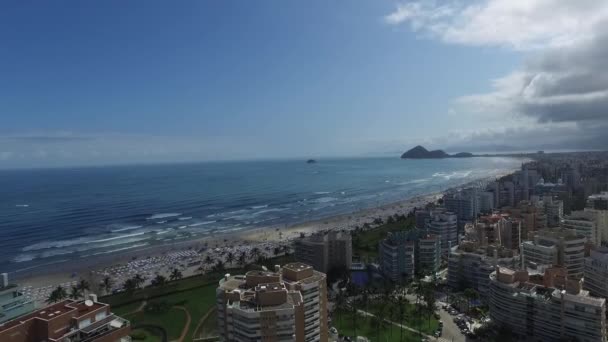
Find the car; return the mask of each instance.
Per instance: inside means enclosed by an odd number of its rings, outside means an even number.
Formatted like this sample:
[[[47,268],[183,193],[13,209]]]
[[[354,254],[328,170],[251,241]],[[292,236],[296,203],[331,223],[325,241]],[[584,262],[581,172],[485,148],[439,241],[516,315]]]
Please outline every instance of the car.
[[[434,335],[436,338],[440,337],[441,336],[440,332],[435,332]]]

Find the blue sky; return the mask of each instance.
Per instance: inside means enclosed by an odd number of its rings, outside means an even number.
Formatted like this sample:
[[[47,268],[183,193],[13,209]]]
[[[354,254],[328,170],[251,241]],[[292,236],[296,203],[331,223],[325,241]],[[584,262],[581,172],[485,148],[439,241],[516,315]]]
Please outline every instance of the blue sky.
[[[437,148],[476,148],[474,137],[484,136],[482,145],[507,145],[511,142],[488,138],[534,119],[531,114],[519,119],[503,108],[486,108],[485,116],[471,115],[479,105],[468,100],[495,93],[496,81],[523,67],[528,58],[543,54],[554,46],[526,46],[539,40],[547,42],[552,36],[524,37],[516,41],[463,41],[442,37],[441,27],[464,25],[457,21],[468,5],[455,6],[443,18],[435,19],[450,3],[433,2],[431,7],[413,2],[377,1],[314,1],[300,2],[278,1],[90,1],[3,1],[0,12],[0,167],[25,167],[192,160],[388,154],[401,151],[421,142]],[[488,6],[497,1],[479,1]]]

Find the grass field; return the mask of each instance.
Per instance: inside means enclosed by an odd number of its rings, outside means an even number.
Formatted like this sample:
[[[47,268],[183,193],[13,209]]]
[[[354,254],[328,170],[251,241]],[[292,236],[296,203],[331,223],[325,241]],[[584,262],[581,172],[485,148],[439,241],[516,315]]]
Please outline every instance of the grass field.
[[[196,276],[173,281],[159,287],[149,287],[130,293],[120,293],[100,298],[100,301],[110,304],[114,313],[129,320],[132,325],[143,324],[149,324],[161,326],[167,331],[169,340],[177,339],[181,334],[186,322],[186,315],[183,311],[173,308],[161,313],[154,313],[145,311],[133,312],[139,309],[144,300],[148,303],[157,302],[166,303],[169,307],[176,306],[183,306],[191,316],[191,322],[186,335],[185,341],[191,341],[194,333],[201,320],[216,304],[216,288],[224,273],[210,273],[203,276]],[[216,335],[216,314],[214,311],[204,322],[199,330],[197,335],[210,336]],[[283,264],[293,261],[293,256],[280,256],[267,260],[268,265]],[[135,333],[145,332],[146,338],[139,341],[152,342],[160,341],[157,337],[150,333],[143,330],[136,330]],[[227,271],[233,274],[245,274],[245,269],[231,269]]]
[[[373,229],[358,231],[354,237],[353,235],[352,247],[354,256],[358,256],[364,261],[370,261],[377,258],[378,248],[379,242],[386,237],[388,232],[391,232],[410,229],[414,227],[414,218],[407,218],[405,221],[386,224],[380,226]]]
[[[358,315],[356,321],[353,318],[352,312],[342,312],[340,319],[334,319],[333,326],[337,328],[340,335],[355,337],[355,324],[357,328],[356,331],[356,336],[364,336],[375,342],[398,342],[402,341],[409,342],[418,342],[421,340],[418,334],[412,332],[404,329],[402,334],[399,327],[387,323],[382,325],[378,339],[376,326],[373,322],[372,318]]]

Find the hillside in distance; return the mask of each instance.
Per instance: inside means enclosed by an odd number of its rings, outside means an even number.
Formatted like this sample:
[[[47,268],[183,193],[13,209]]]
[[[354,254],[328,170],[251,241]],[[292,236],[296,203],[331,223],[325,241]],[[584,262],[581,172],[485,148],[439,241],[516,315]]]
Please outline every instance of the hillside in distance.
[[[401,157],[403,159],[432,159],[455,158],[466,158],[475,156],[472,153],[462,152],[451,155],[447,153],[442,150],[434,150],[430,151],[422,146],[418,145],[402,154]]]

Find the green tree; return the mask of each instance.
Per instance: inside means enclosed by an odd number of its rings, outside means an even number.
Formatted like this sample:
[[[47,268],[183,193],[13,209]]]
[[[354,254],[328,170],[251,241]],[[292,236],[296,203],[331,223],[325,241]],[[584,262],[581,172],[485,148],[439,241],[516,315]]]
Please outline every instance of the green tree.
[[[48,299],[45,301],[49,304],[59,302],[67,298],[69,296],[68,295],[66,291],[62,286],[59,286],[51,292]]]
[[[232,265],[235,260],[235,256],[233,252],[228,252],[227,256],[226,261],[229,265]]]
[[[88,282],[86,280],[82,279],[81,279],[77,284],[78,289],[84,293],[85,292],[90,290],[90,286]]]
[[[247,259],[247,257],[246,252],[242,252],[239,256],[237,261],[238,265],[242,267],[245,266]]]
[[[135,285],[135,289],[139,289],[142,288],[143,284],[144,284],[145,280],[140,274],[136,274],[132,279],[133,279]]]
[[[72,299],[76,300],[82,297],[82,292],[78,286],[76,285],[77,286],[72,286],[71,289],[69,296],[70,299]]]
[[[165,276],[158,274],[153,280],[152,278],[151,284],[154,286],[158,286],[160,287],[166,284],[167,280]]]
[[[101,287],[107,295],[111,293],[114,282],[112,278],[108,276],[105,276],[102,281],[101,286]]]
[[[170,278],[171,281],[173,281],[181,279],[183,277],[182,273],[179,269],[175,268],[174,268],[171,273],[169,278]]]
[[[139,288],[136,280],[134,279],[136,278],[129,278],[124,282],[122,287],[124,291],[128,293],[132,293]]]

